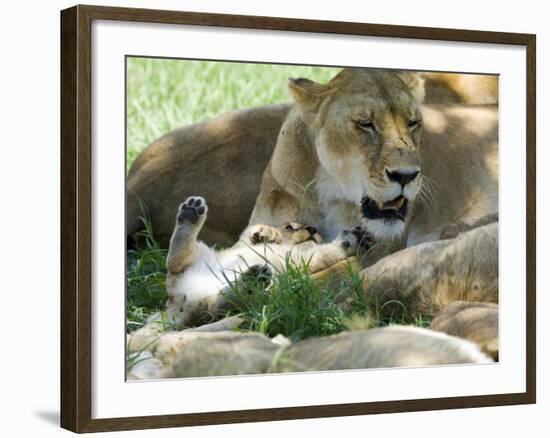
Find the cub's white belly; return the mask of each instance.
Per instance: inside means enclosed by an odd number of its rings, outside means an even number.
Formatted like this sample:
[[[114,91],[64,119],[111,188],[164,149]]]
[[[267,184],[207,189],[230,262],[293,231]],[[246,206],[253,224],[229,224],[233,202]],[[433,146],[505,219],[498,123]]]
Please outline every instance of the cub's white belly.
[[[237,279],[252,266],[268,264],[272,269],[279,270],[284,269],[285,257],[292,248],[287,245],[264,246],[260,245],[251,246],[241,245],[217,253],[200,242],[198,252],[195,261],[184,273],[180,274],[174,284],[173,291],[179,294],[184,294],[189,302],[216,295],[226,286]]]

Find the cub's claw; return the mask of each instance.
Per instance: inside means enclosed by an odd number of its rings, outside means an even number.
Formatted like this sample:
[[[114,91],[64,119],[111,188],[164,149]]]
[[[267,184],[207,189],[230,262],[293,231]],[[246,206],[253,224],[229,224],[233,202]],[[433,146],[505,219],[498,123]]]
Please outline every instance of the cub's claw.
[[[373,240],[371,235],[360,226],[355,226],[351,231],[357,239],[359,248],[365,251],[369,250],[373,245]]]
[[[281,234],[276,228],[266,225],[258,225],[254,231],[250,235],[250,240],[252,244],[269,243],[279,243],[283,240]]]

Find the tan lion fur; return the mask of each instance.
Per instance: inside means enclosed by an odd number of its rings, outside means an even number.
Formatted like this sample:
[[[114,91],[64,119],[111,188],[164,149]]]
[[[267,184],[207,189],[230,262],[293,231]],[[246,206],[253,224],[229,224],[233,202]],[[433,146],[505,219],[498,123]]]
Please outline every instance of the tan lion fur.
[[[430,329],[442,332],[465,339],[475,343],[482,351],[498,361],[499,345],[499,318],[498,305],[493,303],[473,302],[457,301],[444,308],[437,315],[431,323]]]
[[[423,314],[433,316],[450,304],[457,301],[464,301],[498,303],[498,223],[495,222],[469,231],[451,239],[425,243],[404,249],[388,256],[362,271],[363,285],[367,294],[377,294],[383,302],[389,303],[384,309],[384,313],[393,314],[405,311],[411,315]]]
[[[481,75],[450,73],[434,73],[424,73],[426,94],[425,95],[425,103],[457,103],[477,105],[498,104],[499,100],[498,92],[499,88],[498,75]]]

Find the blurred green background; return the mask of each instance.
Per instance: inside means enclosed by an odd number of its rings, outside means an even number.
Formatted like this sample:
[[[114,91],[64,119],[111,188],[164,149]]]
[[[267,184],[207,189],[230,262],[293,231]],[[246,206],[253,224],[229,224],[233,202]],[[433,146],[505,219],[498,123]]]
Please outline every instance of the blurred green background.
[[[340,69],[335,68],[208,61],[195,61],[128,57],[127,62],[127,162],[128,168],[139,153],[151,142],[174,128],[212,118],[226,111],[275,103],[287,102],[291,100],[286,84],[289,77],[304,77],[320,82],[326,82],[336,74]]]

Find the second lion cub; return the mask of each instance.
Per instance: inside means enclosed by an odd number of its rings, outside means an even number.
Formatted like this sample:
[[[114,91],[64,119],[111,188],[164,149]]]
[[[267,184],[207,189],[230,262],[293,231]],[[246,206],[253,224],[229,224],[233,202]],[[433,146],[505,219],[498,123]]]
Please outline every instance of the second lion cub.
[[[231,291],[231,283],[241,281],[246,276],[262,276],[269,279],[272,268],[280,272],[284,270],[288,259],[291,263],[298,264],[307,261],[311,272],[320,271],[356,253],[360,244],[364,246],[367,241],[365,233],[358,227],[351,230],[343,230],[331,243],[322,243],[321,238],[314,227],[295,223],[289,223],[277,228],[266,225],[254,225],[245,229],[237,243],[230,248],[219,251],[206,245],[197,238],[207,218],[208,207],[205,199],[199,196],[191,196],[179,206],[174,229],[171,239],[167,260],[167,273],[166,285],[168,298],[166,306],[169,317],[177,324],[186,325],[197,325],[205,316],[218,313],[226,308],[225,295]]]

